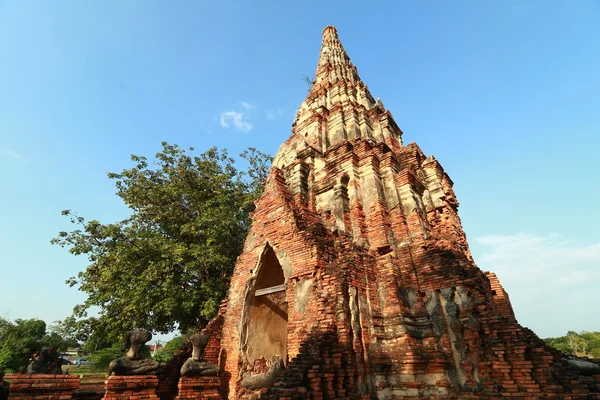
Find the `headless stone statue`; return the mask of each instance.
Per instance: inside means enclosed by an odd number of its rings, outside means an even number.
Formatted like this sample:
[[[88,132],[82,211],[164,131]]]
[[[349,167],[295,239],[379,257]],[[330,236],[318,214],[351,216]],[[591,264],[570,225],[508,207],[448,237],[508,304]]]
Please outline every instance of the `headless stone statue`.
[[[181,376],[191,377],[192,376],[217,376],[219,369],[217,365],[208,361],[204,360],[204,352],[209,340],[209,336],[204,333],[198,333],[189,338],[193,346],[192,357],[185,362],[181,369]]]
[[[43,347],[40,351],[35,353],[30,360],[30,362],[27,368],[27,374],[62,374],[61,365],[61,361],[57,353],[48,347]]]
[[[156,374],[159,364],[158,362],[151,359],[144,359],[141,355],[141,347],[147,342],[152,339],[152,334],[145,330],[132,330],[125,334],[121,350],[123,351],[127,350],[127,354],[124,356],[112,361],[109,365],[109,373],[112,375],[149,375]]]
[[[242,380],[242,386],[247,389],[254,390],[271,387],[274,383],[280,371],[284,369],[284,364],[282,359],[278,357],[272,364],[268,372],[260,374],[248,376]]]

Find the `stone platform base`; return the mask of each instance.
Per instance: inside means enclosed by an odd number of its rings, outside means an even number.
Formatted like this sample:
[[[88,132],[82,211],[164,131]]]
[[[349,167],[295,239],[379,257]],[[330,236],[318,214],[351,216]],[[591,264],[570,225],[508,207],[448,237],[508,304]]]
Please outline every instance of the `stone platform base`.
[[[11,381],[9,399],[14,400],[68,400],[72,398],[73,391],[79,387],[80,383],[80,379],[78,375],[61,375],[39,374],[27,375],[29,374],[14,374],[12,375],[7,375],[3,378]]]
[[[110,376],[105,382],[105,390],[104,400],[142,400],[140,399],[158,400],[156,392],[159,382],[157,376],[153,375],[133,375],[129,376]]]
[[[221,400],[221,397],[219,393],[219,388],[221,384],[219,377],[181,377],[178,386],[178,393],[177,400]]]

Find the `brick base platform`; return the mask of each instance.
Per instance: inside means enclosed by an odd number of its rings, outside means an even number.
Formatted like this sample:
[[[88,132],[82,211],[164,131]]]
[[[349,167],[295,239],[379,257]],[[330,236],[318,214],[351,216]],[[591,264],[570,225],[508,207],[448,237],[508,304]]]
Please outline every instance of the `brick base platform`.
[[[221,384],[219,377],[182,377],[179,382],[178,389],[179,389],[178,393],[177,400],[190,400],[194,399],[211,400],[220,400],[219,387]]]
[[[6,375],[4,378],[11,381],[9,399],[16,400],[68,400],[72,398],[73,391],[79,387],[80,383],[80,378],[76,375],[60,375],[38,374],[29,375],[25,374]]]
[[[156,394],[156,390],[158,386],[158,378],[154,375],[133,375],[131,376],[110,376],[105,382],[105,388],[106,390],[104,400],[134,400],[143,399],[158,400],[158,396]]]

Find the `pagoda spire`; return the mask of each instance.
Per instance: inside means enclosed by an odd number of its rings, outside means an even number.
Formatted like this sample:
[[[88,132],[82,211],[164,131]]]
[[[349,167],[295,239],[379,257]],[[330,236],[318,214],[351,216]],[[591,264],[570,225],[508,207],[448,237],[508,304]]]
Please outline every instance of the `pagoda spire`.
[[[367,87],[360,78],[356,67],[352,63],[339,38],[336,29],[332,26],[328,26],[323,29],[322,43],[314,81],[309,93],[297,112],[292,128],[292,135],[280,148],[272,164],[278,167],[294,163],[300,152],[309,147],[323,154],[329,149],[344,141],[352,142],[362,139],[378,143],[385,142],[389,147],[398,148],[402,146],[401,138],[402,132],[394,121],[390,112],[385,110],[382,102],[373,98]]]
[[[354,85],[361,81],[356,68],[351,62],[349,57],[339,39],[336,28],[330,25],[324,28],[322,36],[322,44],[313,88],[317,89],[339,81],[345,81],[349,84]]]

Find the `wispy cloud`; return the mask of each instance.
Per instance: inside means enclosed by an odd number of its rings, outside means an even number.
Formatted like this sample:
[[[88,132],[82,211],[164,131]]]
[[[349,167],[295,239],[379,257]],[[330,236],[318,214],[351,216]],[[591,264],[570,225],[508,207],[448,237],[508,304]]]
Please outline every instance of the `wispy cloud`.
[[[280,108],[277,108],[273,109],[265,109],[266,115],[268,119],[272,121],[277,119],[278,118],[282,115],[282,109]]]
[[[245,117],[243,112],[230,111],[226,111],[221,114],[220,119],[220,123],[223,128],[232,128],[237,129],[243,132],[249,132],[253,127],[252,123],[244,120]]]
[[[0,150],[2,154],[2,155],[8,158],[16,160],[23,160],[23,158],[22,154],[17,151],[13,149],[2,149]]]
[[[220,125],[224,128],[229,128],[236,129],[242,132],[248,132],[253,129],[253,124],[247,119],[249,119],[248,115],[254,107],[252,103],[245,101],[239,101],[244,110],[245,111],[236,111],[232,110],[221,113],[220,118]]]
[[[240,101],[240,103],[243,107],[247,111],[255,107],[254,106],[252,103],[251,103],[244,101]]]
[[[560,335],[565,334],[567,330],[600,330],[600,321],[591,317],[593,305],[598,303],[598,293],[597,289],[600,285],[600,242],[589,244],[578,244],[558,234],[543,236],[522,233],[515,235],[490,235],[477,238],[475,242],[483,248],[483,253],[476,256],[476,260],[481,269],[495,272],[510,296],[517,316],[520,322],[537,330],[543,336]]]

